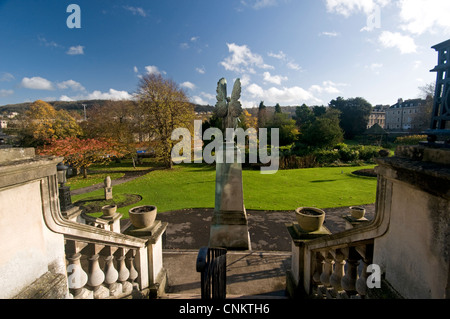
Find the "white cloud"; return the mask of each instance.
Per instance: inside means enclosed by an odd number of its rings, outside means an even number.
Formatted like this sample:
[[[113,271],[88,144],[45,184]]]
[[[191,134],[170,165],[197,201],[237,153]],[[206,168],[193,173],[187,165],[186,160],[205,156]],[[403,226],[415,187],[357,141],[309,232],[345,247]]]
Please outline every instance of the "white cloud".
[[[196,88],[195,84],[194,84],[191,82],[187,81],[180,84],[180,86],[184,88],[187,88],[192,90]]]
[[[396,48],[400,50],[401,54],[415,53],[417,49],[416,45],[413,38],[409,36],[403,35],[397,32],[383,31],[379,37],[379,41],[383,47],[388,48]]]
[[[322,36],[320,35],[331,37],[335,37],[339,36],[339,33],[334,31],[333,32],[329,32],[323,31],[325,32],[322,32],[318,35]]]
[[[137,66],[134,66],[133,70],[136,74],[137,73],[139,72]]]
[[[75,100],[71,98],[66,95],[62,95],[59,99],[61,101],[69,102],[74,101],[75,101]]]
[[[76,91],[84,91],[85,89],[80,83],[73,80],[68,80],[63,82],[57,83],[57,87],[60,89],[69,89]]]
[[[205,74],[206,72],[205,68],[203,67],[199,68],[194,69],[197,71],[195,72],[198,72],[200,74]]]
[[[6,97],[11,95],[14,94],[14,91],[12,90],[1,89],[0,92],[0,97]]]
[[[355,13],[362,12],[368,15],[374,12],[376,6],[383,7],[390,3],[392,0],[326,0],[327,11],[335,13],[340,14],[347,17]]]
[[[336,87],[343,86],[347,86],[347,84],[341,83],[335,83],[331,81],[324,81],[323,80],[322,85],[312,85],[309,89],[310,92],[318,93],[319,94],[323,93],[332,94],[338,94],[342,92]]]
[[[322,101],[314,96],[311,92],[309,92],[302,88],[297,86],[291,87],[284,87],[281,89],[273,87],[266,90],[256,84],[252,84],[248,86],[246,91],[253,99],[266,101],[264,103],[271,104],[280,103],[285,104],[312,103],[322,103]]]
[[[75,96],[70,97],[66,95],[62,95],[59,99],[61,101],[87,100],[130,100],[134,99],[134,96],[126,91],[121,91],[113,89],[109,89],[109,91],[107,92],[102,92],[98,90],[96,90],[92,92],[87,94],[83,94]]]
[[[193,98],[192,96],[191,102],[195,104],[204,105],[208,105],[209,103],[201,98],[200,96],[194,96]]]
[[[216,98],[216,96],[212,94],[203,92],[201,92],[200,95],[208,99],[209,100],[215,100]]]
[[[380,75],[380,70],[383,66],[383,64],[381,63],[373,63],[369,65],[364,66],[366,67],[365,68],[369,69],[373,72],[378,75],[379,73]]]
[[[9,82],[15,79],[15,77],[10,73],[4,72],[0,74],[0,82]]]
[[[250,84],[251,79],[249,75],[247,74],[243,74],[245,75],[242,75],[240,79],[241,83],[241,86],[245,87],[246,86]]]
[[[166,74],[166,72],[164,71],[160,71],[158,67],[153,65],[151,66],[146,66],[145,69],[146,70],[148,74],[153,74],[157,75],[162,74]]]
[[[134,15],[138,15],[144,17],[147,15],[144,9],[140,7],[124,6],[123,7],[124,9],[131,12]]]
[[[71,55],[83,55],[84,53],[84,46],[78,45],[79,46],[74,46],[70,47],[66,54]]]
[[[87,95],[87,99],[90,100],[96,99],[117,100],[129,100],[133,98],[133,96],[126,91],[120,91],[112,89],[111,89],[107,92],[95,91]]]
[[[246,7],[250,7],[253,9],[257,10],[275,6],[277,6],[280,1],[281,0],[242,0],[240,1],[241,5],[242,5]]]
[[[286,59],[286,55],[283,51],[279,51],[279,53],[274,53],[270,52],[269,51],[268,56],[271,57],[282,60]]]
[[[21,82],[21,86],[25,88],[39,90],[54,90],[54,87],[51,81],[41,77],[31,77],[33,78],[24,77]]]
[[[288,68],[299,71],[302,69],[299,65],[291,61],[286,64]]]
[[[56,48],[61,47],[60,45],[53,41],[49,41],[45,38],[40,36],[38,36],[38,39],[41,45],[43,45],[47,47],[54,47]]]
[[[287,77],[279,76],[281,75],[276,75],[272,76],[269,72],[264,72],[263,77],[264,75],[264,81],[279,85],[281,85],[282,80],[283,81],[287,81],[288,79]]]
[[[231,44],[227,43],[228,48],[231,55],[226,58],[220,63],[226,70],[231,71],[245,73],[256,73],[253,67],[264,69],[273,69],[273,66],[265,64],[263,59],[261,55],[250,52],[252,51],[245,45],[240,46],[233,43]]]
[[[410,32],[414,34],[420,35],[426,32],[446,34],[450,34],[450,21],[449,17],[450,7],[450,1],[446,0],[401,0],[397,3],[400,8],[400,18],[402,21],[401,28],[406,31]]]
[[[421,68],[422,62],[423,61],[417,60],[415,61],[414,62],[413,67],[414,69],[418,69],[420,66]]]

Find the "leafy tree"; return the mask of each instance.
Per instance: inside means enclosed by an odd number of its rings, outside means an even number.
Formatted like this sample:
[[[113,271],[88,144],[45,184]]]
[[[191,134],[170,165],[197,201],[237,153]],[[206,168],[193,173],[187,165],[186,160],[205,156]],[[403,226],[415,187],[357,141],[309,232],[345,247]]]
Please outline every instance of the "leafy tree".
[[[51,155],[64,157],[64,161],[75,168],[81,169],[85,178],[87,177],[87,170],[93,163],[102,164],[107,163],[116,157],[122,157],[126,151],[118,144],[112,140],[100,139],[81,139],[74,137],[69,137],[62,139],[52,139],[49,143],[38,150],[39,155]]]
[[[335,100],[332,100],[329,104],[330,108],[338,110],[341,112],[340,119],[340,126],[344,131],[344,135],[346,139],[351,139],[357,135],[362,134],[366,129],[372,107],[372,105],[363,98],[359,97],[346,99],[339,97]]]
[[[172,168],[173,163],[171,157],[172,149],[176,142],[171,139],[172,132],[177,128],[188,128],[192,130],[193,122],[195,115],[193,106],[189,101],[185,92],[172,80],[163,78],[160,74],[147,74],[142,76],[139,82],[137,95],[139,108],[140,107],[144,125],[148,128],[148,132],[157,144],[156,154],[163,162],[167,168]]]
[[[326,113],[321,115],[314,120],[302,133],[300,140],[303,143],[313,147],[321,148],[326,147],[330,147],[334,145],[343,141],[343,132],[339,125],[339,118],[340,112],[334,109],[327,109]]]
[[[283,113],[282,112],[281,106],[277,103],[275,106],[275,113],[279,114]]]
[[[253,128],[256,129],[257,127],[257,118],[253,116],[245,109],[244,109],[242,114],[241,114],[239,118],[240,120],[239,127],[243,128],[245,130],[249,128]]]
[[[313,113],[311,109],[305,104],[296,107],[295,113],[295,117],[296,125],[301,129],[308,126],[309,125],[313,122],[315,118]]]
[[[31,104],[29,110],[26,111],[22,120],[19,131],[22,139],[22,144],[26,146],[41,146],[45,144],[47,140],[78,136],[82,135],[82,130],[73,117],[66,111],[62,109],[57,110],[48,103],[41,100],[38,100]]]
[[[268,133],[269,135],[271,132],[271,128],[279,128],[279,140],[280,146],[290,145],[296,141],[298,137],[299,132],[296,126],[295,120],[291,119],[288,114],[282,113],[274,113],[272,119],[267,123]]]

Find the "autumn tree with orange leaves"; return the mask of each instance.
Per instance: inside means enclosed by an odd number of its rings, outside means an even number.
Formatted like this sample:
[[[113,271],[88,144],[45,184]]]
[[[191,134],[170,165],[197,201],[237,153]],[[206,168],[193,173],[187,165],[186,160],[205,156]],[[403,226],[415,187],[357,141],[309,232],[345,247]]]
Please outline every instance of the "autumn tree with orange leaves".
[[[109,163],[114,157],[122,157],[128,152],[116,142],[110,139],[81,139],[74,137],[69,137],[64,139],[54,139],[49,143],[38,150],[39,155],[51,155],[64,157],[64,162],[76,168],[81,169],[85,178],[87,177],[87,168],[94,164],[104,164]]]

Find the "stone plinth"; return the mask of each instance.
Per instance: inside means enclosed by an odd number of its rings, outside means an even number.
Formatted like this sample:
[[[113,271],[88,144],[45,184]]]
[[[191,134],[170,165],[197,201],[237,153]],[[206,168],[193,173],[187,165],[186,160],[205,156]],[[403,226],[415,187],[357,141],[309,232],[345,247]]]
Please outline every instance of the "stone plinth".
[[[293,297],[300,295],[304,295],[303,284],[300,280],[302,279],[305,265],[305,261],[311,260],[305,254],[305,243],[311,240],[324,236],[331,235],[331,232],[323,225],[319,230],[312,232],[306,232],[299,226],[297,222],[290,224],[285,224],[292,240],[292,249],[291,247],[292,256],[291,269],[286,272],[286,283],[288,294]]]
[[[132,225],[123,231],[124,234],[145,239],[147,239],[148,267],[150,297],[155,298],[164,293],[167,283],[167,271],[163,266],[162,239],[168,225],[168,222],[163,222],[156,220],[153,225],[147,228],[139,229],[136,228]]]
[[[217,159],[224,159],[221,164],[219,160],[216,161],[216,178],[215,201],[215,208],[210,231],[210,238],[209,247],[222,247],[233,250],[251,250],[250,238],[248,230],[248,221],[243,199],[242,166],[237,160],[240,155],[239,149],[232,143],[225,143],[225,147],[218,150]]]
[[[370,221],[368,219],[364,217],[357,219],[353,217],[350,215],[343,215],[342,217],[345,221],[345,230],[350,229],[364,225]]]

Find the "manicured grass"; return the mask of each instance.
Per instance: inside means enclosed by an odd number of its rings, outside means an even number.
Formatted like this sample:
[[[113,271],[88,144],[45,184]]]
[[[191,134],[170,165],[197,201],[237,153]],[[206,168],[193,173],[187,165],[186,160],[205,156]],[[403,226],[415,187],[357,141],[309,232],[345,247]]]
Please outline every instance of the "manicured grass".
[[[350,173],[355,170],[375,167],[373,165],[360,167],[330,167],[279,171],[272,175],[262,175],[259,170],[243,170],[244,200],[246,209],[269,210],[292,210],[301,206],[312,206],[324,208],[368,204],[375,202],[376,178],[357,176]],[[157,170],[130,182],[113,187],[113,196],[118,193],[139,194],[143,199],[139,203],[118,209],[126,218],[131,207],[142,205],[156,205],[159,212],[189,208],[213,208],[215,192],[215,166],[186,164],[176,166],[171,170]],[[94,192],[73,197],[73,202],[88,197],[102,196],[104,190],[99,190]]]

